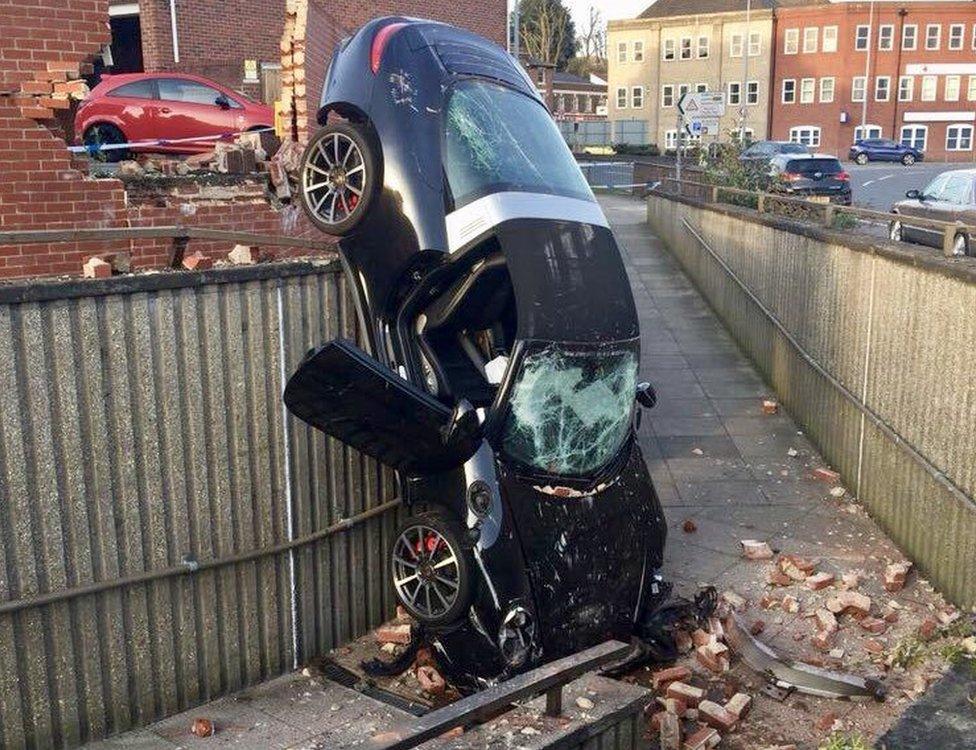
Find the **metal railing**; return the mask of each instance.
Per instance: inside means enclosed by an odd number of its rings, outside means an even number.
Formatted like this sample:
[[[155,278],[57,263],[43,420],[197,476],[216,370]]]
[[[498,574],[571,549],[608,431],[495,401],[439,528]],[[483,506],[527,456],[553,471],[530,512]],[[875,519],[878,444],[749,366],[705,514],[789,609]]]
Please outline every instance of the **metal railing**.
[[[761,213],[783,213],[782,206],[793,206],[802,209],[804,213],[822,213],[819,219],[825,227],[835,227],[840,217],[848,216],[858,220],[888,224],[898,221],[939,233],[943,238],[942,251],[945,256],[952,257],[957,236],[961,234],[976,242],[976,227],[959,222],[952,222],[913,216],[909,217],[899,214],[852,206],[846,206],[763,191],[757,191],[687,180],[666,177],[662,182],[676,184],[676,194],[717,203],[745,204]],[[736,202],[727,198],[738,198]]]

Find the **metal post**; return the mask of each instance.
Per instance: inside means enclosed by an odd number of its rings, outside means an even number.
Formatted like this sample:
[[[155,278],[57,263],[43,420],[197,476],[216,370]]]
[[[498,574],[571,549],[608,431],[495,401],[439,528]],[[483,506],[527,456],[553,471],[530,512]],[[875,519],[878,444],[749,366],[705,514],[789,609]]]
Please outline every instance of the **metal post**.
[[[751,0],[747,0],[746,11],[746,27],[743,45],[743,78],[740,91],[739,107],[740,109],[740,128],[739,133],[740,147],[744,142],[744,134],[746,114],[746,110],[748,79],[749,57],[749,45],[751,22]],[[772,43],[775,45],[775,39]]]
[[[948,225],[944,228],[943,241],[943,255],[947,257],[954,257],[953,247],[956,235],[956,226]]]
[[[546,707],[545,712],[546,716],[555,718],[561,716],[563,712],[563,706],[562,701],[563,695],[562,690],[564,688],[560,685],[554,687],[547,691],[546,696]]]
[[[680,193],[682,157],[682,144],[683,116],[679,109],[677,117],[677,126],[676,157],[676,179],[678,183],[679,195]]]
[[[870,87],[870,69],[871,53],[874,40],[873,28],[874,8],[874,0],[871,0],[869,8],[869,29],[864,76],[865,80],[864,87],[864,95],[862,103],[861,130],[861,137],[865,139],[866,113]]]

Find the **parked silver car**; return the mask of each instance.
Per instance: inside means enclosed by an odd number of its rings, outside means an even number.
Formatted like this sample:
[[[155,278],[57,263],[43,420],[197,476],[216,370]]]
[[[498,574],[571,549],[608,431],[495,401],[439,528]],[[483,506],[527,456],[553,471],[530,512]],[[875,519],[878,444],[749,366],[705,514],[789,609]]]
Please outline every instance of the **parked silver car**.
[[[892,240],[914,242],[938,248],[943,248],[944,233],[939,229],[911,224],[911,217],[961,223],[971,228],[976,225],[976,169],[971,168],[944,172],[937,176],[922,190],[914,189],[906,191],[906,198],[893,204],[891,211],[900,217],[889,223],[889,236]],[[967,231],[961,231],[956,234],[953,245],[953,254],[958,255],[976,255],[976,238]]]

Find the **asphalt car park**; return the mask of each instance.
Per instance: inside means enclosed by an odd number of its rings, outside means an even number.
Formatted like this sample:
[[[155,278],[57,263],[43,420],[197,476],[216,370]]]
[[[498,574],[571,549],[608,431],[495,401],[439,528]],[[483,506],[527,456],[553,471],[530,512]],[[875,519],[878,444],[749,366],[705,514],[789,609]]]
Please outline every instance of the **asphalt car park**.
[[[861,166],[848,161],[843,161],[845,169],[851,176],[851,185],[854,205],[879,210],[888,211],[893,203],[903,198],[906,191],[912,188],[921,189],[939,174],[945,171],[965,166],[934,162],[917,163],[908,167],[895,163],[871,163]]]

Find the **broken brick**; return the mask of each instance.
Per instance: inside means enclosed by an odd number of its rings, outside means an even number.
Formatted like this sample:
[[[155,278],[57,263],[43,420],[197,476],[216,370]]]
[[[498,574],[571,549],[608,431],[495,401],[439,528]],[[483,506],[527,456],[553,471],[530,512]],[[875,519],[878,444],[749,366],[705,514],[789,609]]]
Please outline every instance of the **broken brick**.
[[[820,631],[810,641],[812,646],[821,652],[828,653],[833,649],[834,638],[835,632]]]
[[[228,255],[228,260],[237,265],[251,265],[259,262],[259,249],[248,245],[238,244],[233,249]]]
[[[117,251],[119,252],[103,253],[96,256],[110,265],[113,273],[118,274],[130,273],[131,268],[131,258],[129,253],[124,251]]]
[[[446,689],[446,684],[444,679],[436,669],[429,665],[417,667],[416,676],[422,690],[431,695],[440,695],[444,693]]]
[[[860,575],[857,573],[852,571],[844,574],[843,573],[839,587],[844,590],[853,590],[858,587],[860,580]]]
[[[693,519],[689,518],[683,521],[682,528],[685,533],[693,533],[697,531],[697,526]]]
[[[740,543],[743,557],[752,560],[764,560],[773,558],[773,551],[766,542],[754,540],[741,540]]]
[[[828,732],[832,730],[838,719],[836,712],[828,711],[818,718],[816,725],[817,729],[821,732]]]
[[[708,644],[711,640],[711,635],[706,631],[698,627],[692,634],[693,646],[698,647]]]
[[[737,717],[725,708],[717,703],[709,700],[703,700],[698,707],[700,720],[715,729],[725,732],[731,731],[737,722]]]
[[[945,610],[943,611],[939,611],[936,616],[939,621],[943,626],[947,626],[960,619],[961,615],[957,610]]]
[[[794,581],[803,581],[808,577],[808,572],[813,570],[813,566],[806,560],[788,555],[781,555],[777,561],[777,569]]]
[[[687,679],[691,676],[691,671],[687,667],[681,666],[672,667],[657,671],[652,674],[652,686],[654,690],[659,690],[668,684],[675,681],[683,681]]]
[[[839,473],[831,469],[823,467],[815,468],[812,473],[815,478],[823,481],[835,483],[840,479]]]
[[[833,574],[826,572],[819,572],[807,578],[805,582],[808,588],[815,591],[820,590],[829,586],[835,581],[835,577]]]
[[[411,643],[411,626],[407,624],[382,625],[375,630],[375,638],[380,643],[393,643],[405,645]]]
[[[938,629],[939,625],[934,617],[928,616],[922,622],[918,629],[918,637],[924,641],[929,641],[934,637]]]
[[[209,719],[203,717],[194,719],[190,730],[193,735],[201,738],[205,738],[213,736],[215,731],[213,722]]]
[[[721,599],[730,606],[732,610],[735,611],[742,609],[746,604],[746,600],[738,594],[732,591],[726,591],[721,594]]]
[[[770,415],[775,415],[778,411],[779,406],[777,402],[772,400],[767,400],[762,401],[762,410],[763,414]]]
[[[883,634],[887,628],[887,623],[882,619],[874,617],[863,617],[859,623],[861,628],[873,634]]]
[[[669,683],[666,689],[666,697],[681,700],[688,708],[696,708],[705,695],[705,691],[701,689],[680,681]]]
[[[884,573],[883,584],[886,591],[893,593],[901,591],[906,582],[908,574],[913,564],[909,562],[901,562],[887,565]]]
[[[682,700],[675,698],[664,698],[664,704],[665,710],[676,715],[680,718],[686,715],[688,708],[687,704]]]
[[[91,257],[83,264],[83,274],[84,278],[107,278],[112,276],[112,268],[110,264],[98,257]]]
[[[681,750],[681,722],[677,715],[662,711],[660,715],[656,715],[659,721],[659,738],[661,750]]]
[[[768,583],[773,586],[789,586],[795,581],[786,574],[777,568],[773,567],[769,572],[767,578]]]
[[[696,658],[700,664],[713,672],[721,674],[729,670],[728,648],[723,644],[715,641],[696,648]]]
[[[721,738],[717,731],[713,728],[705,726],[701,726],[692,734],[686,738],[682,746],[682,750],[708,750],[716,745],[720,742]]]
[[[207,256],[197,251],[183,258],[182,265],[188,270],[207,270],[213,267],[213,260]]]
[[[751,696],[745,693],[735,693],[725,705],[725,709],[739,720],[743,719],[751,708],[752,702]]]
[[[679,629],[674,632],[674,638],[676,647],[679,653],[684,654],[689,653],[694,647],[693,638],[684,629]]]
[[[709,632],[714,640],[723,641],[725,640],[725,631],[721,621],[718,617],[713,616],[709,618],[708,624],[709,626]]]
[[[765,628],[765,622],[762,620],[756,620],[751,624],[749,631],[753,636],[757,636],[763,632]]]
[[[855,591],[843,591],[828,599],[826,603],[826,608],[835,614],[842,614],[846,612],[856,616],[864,616],[869,613],[871,605],[871,601],[870,597]]]
[[[792,613],[797,613],[800,608],[800,603],[793,595],[786,595],[782,601],[782,607],[785,612]]]
[[[866,639],[864,642],[864,648],[869,652],[875,654],[881,654],[884,652],[885,648],[883,643],[874,639]]]
[[[825,633],[832,634],[838,631],[838,623],[834,613],[826,609],[818,609],[815,614],[818,629]]]

